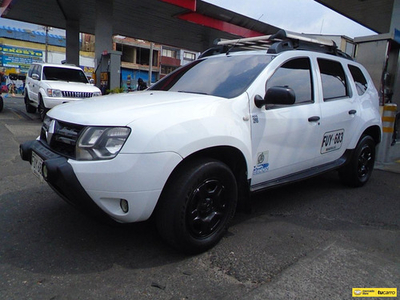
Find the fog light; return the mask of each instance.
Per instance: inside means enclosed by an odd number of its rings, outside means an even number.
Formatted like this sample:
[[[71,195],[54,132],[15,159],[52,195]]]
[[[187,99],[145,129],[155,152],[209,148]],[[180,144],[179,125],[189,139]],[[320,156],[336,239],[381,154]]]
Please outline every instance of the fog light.
[[[42,170],[42,174],[45,180],[47,180],[48,176],[48,170],[46,165],[44,164],[43,163]]]
[[[129,208],[129,206],[127,200],[123,199],[121,199],[120,202],[120,206],[123,212],[126,213],[128,212]]]

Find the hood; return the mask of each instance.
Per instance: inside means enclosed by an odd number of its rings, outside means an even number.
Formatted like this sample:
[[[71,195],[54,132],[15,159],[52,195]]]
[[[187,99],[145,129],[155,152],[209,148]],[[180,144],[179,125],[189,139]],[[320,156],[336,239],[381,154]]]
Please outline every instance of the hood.
[[[55,107],[47,113],[51,117],[66,122],[84,125],[101,126],[126,126],[130,123],[140,118],[146,118],[155,116],[160,117],[164,115],[174,115],[178,116],[184,114],[198,113],[204,109],[217,102],[231,100],[213,96],[161,91],[146,91],[138,92],[117,94],[106,96],[96,97],[89,99],[62,104]]]
[[[46,81],[46,84],[50,87],[48,88],[57,89],[62,91],[91,92],[100,92],[99,88],[89,83],[68,82],[60,81]]]

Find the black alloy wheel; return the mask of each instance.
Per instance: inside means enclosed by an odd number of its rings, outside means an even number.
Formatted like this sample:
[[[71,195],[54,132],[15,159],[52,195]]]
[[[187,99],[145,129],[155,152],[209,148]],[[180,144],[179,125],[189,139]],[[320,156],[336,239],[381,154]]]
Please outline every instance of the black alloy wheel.
[[[235,212],[237,200],[237,186],[235,177],[227,165],[220,161],[212,159],[200,159],[179,165],[169,179],[163,191],[155,212],[157,227],[160,234],[166,242],[179,251],[192,254],[204,252],[214,246],[222,239]]]
[[[372,171],[372,169],[374,165],[374,152],[370,145],[366,144],[362,147],[360,154],[358,158],[358,163],[357,174],[360,181],[361,181],[365,180],[366,176],[370,176],[369,175]]]
[[[350,162],[340,169],[339,170],[339,174],[340,178],[344,184],[354,187],[358,187],[362,186],[370,179],[372,172],[374,168],[375,158],[375,147],[376,145],[374,139],[368,135],[363,135],[360,139],[355,149],[354,154]]]
[[[188,201],[186,223],[191,235],[198,238],[205,238],[212,234],[226,217],[228,207],[226,193],[227,193],[226,188],[220,180],[214,179],[210,180],[207,180],[201,183],[191,194]]]

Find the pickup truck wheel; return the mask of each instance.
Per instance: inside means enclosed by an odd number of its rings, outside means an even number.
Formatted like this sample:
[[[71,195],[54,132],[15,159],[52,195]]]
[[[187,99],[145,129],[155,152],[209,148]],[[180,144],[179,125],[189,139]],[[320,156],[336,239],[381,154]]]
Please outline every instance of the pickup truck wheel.
[[[168,182],[166,187],[162,194],[161,198],[156,211],[156,222],[159,233],[170,245],[179,250],[191,254],[203,252],[212,247],[219,242],[226,232],[229,223],[234,214],[237,201],[237,186],[235,178],[230,169],[222,162],[215,160],[202,160],[193,162],[178,170]]]
[[[2,111],[4,106],[4,102],[2,97],[0,94],[0,113]]]
[[[24,100],[26,111],[29,113],[35,113],[36,111],[36,107],[35,107],[30,104],[30,100],[28,94],[27,90],[26,92],[25,90]]]
[[[374,139],[370,136],[367,135],[362,137],[358,143],[353,156],[349,164],[339,170],[339,175],[343,183],[350,186],[356,187],[360,187],[364,185],[369,179],[372,173],[374,167],[375,157],[375,143]]]
[[[38,109],[40,117],[41,120],[43,121],[46,115],[46,113],[50,110],[48,109],[44,106],[43,100],[41,96],[39,96],[39,104]]]

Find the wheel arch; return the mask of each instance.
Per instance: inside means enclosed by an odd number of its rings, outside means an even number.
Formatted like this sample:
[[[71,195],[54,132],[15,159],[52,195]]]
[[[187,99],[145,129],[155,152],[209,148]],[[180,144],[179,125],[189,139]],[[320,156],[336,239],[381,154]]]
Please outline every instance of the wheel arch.
[[[230,146],[216,146],[197,151],[184,158],[174,169],[171,173],[166,182],[163,189],[172,181],[174,180],[175,176],[183,170],[187,164],[197,160],[206,158],[221,161],[229,167],[235,177],[238,188],[238,208],[241,209],[246,207],[249,197],[249,182],[247,178],[248,170],[246,159],[243,153],[237,148]]]
[[[375,125],[373,126],[371,126],[366,129],[365,129],[360,138],[366,135],[367,135],[371,136],[374,140],[376,145],[380,143],[381,139],[381,129],[379,126]]]
[[[47,101],[47,93],[44,87],[40,87],[40,88],[37,95],[37,104],[39,108],[40,103],[41,101],[46,109],[47,107],[46,103]]]
[[[40,90],[38,94],[38,106],[41,100],[42,102],[44,98],[43,96],[43,92],[45,91]]]
[[[381,141],[382,135],[382,131],[380,126],[376,124],[369,124],[371,125],[365,127],[364,129],[360,128],[359,133],[359,134],[354,135],[351,139],[351,141],[348,146],[348,149],[355,149],[362,138],[367,135],[372,137],[376,145],[378,145]]]

